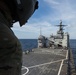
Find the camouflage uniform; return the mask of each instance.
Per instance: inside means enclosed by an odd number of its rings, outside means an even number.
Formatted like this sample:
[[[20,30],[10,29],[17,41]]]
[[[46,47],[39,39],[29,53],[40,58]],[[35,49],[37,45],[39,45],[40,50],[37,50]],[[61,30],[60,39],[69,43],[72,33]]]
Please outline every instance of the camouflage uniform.
[[[9,9],[5,10],[6,6],[5,5],[5,9],[4,6],[4,4],[3,4],[1,2],[0,6],[0,75],[21,75],[21,71],[22,61],[22,49],[19,41],[15,35],[14,34],[10,27],[11,25],[12,19],[10,15],[8,14],[10,14],[8,10]],[[3,7],[2,5],[1,7],[1,4],[3,5]]]

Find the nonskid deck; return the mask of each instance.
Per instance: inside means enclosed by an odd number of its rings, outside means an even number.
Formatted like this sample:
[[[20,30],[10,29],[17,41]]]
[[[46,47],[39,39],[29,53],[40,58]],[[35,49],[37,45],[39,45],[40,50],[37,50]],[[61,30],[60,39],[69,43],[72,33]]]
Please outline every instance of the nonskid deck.
[[[37,49],[33,49],[33,51],[27,54],[23,53],[23,62],[22,75],[67,75],[67,62],[68,54],[68,50],[58,49],[43,48],[35,48]]]

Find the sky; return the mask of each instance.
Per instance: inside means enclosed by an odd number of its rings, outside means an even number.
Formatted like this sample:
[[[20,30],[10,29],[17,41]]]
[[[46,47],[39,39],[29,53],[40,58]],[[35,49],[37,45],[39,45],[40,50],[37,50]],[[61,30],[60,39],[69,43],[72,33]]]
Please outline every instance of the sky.
[[[76,0],[38,0],[39,2],[39,6],[38,10],[35,11],[35,12],[31,17],[26,24],[21,27],[20,27],[18,22],[14,24],[12,29],[17,37],[20,39],[37,39],[39,37],[40,33],[40,28],[41,30],[41,34],[47,37],[48,37],[52,34],[56,34],[56,33],[58,29],[59,28],[54,25],[58,25],[60,22],[61,19],[63,21],[61,22],[65,25],[66,25],[68,26],[64,27],[64,32],[68,32],[70,36],[70,39],[76,39]]]

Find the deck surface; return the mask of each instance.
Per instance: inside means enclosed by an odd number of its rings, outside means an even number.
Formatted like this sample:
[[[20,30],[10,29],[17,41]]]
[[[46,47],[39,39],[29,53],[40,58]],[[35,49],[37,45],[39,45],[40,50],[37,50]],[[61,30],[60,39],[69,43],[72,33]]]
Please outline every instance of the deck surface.
[[[33,51],[27,54],[23,53],[23,62],[22,71],[22,75],[67,75],[67,64],[68,50],[57,49],[43,48],[39,49],[41,48],[35,48],[37,49],[33,49]]]

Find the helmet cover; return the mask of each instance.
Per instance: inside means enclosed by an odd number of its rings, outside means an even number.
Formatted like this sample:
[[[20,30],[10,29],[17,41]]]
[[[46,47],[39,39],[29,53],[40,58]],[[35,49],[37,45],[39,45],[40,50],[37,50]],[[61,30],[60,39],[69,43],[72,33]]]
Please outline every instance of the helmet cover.
[[[36,8],[37,10],[38,6],[38,1],[36,0],[16,0],[17,4],[17,13],[19,20],[20,26],[24,25],[34,12]]]

